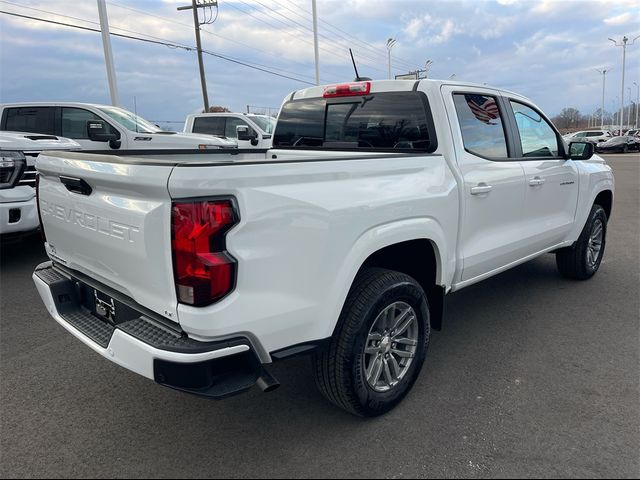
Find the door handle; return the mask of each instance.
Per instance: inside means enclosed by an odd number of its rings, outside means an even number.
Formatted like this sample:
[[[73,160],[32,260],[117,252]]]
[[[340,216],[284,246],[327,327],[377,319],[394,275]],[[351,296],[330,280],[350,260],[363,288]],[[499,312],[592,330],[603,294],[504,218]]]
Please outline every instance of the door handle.
[[[485,184],[487,183],[481,182],[483,183],[479,183],[476,187],[472,187],[471,190],[471,194],[473,195],[477,195],[486,194],[492,191],[493,187],[490,185]]]
[[[529,181],[529,185],[532,186],[538,186],[543,185],[546,181],[544,178],[537,176],[535,177]]]

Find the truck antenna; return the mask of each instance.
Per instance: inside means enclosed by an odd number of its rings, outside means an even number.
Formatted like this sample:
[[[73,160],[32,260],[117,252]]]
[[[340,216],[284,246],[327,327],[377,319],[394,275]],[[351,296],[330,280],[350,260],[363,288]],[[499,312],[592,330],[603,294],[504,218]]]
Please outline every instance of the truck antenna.
[[[351,48],[349,48],[349,50],[352,62],[355,72],[356,76],[355,81],[359,81],[370,80],[372,79],[365,77],[360,77],[358,72],[356,64],[353,53]]]

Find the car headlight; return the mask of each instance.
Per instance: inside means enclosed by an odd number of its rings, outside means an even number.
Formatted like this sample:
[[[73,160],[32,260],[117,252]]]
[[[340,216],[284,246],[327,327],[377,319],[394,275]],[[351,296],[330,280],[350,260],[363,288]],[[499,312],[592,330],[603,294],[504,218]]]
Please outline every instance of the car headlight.
[[[12,188],[20,179],[26,167],[26,160],[24,154],[19,151],[0,151],[0,189],[5,189]]]

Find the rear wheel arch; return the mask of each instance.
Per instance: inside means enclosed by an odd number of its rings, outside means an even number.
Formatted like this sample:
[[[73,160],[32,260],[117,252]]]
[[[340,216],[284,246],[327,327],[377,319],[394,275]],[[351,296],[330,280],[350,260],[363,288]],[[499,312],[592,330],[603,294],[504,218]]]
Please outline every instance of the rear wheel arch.
[[[431,327],[436,330],[441,330],[444,308],[444,300],[445,288],[438,283],[441,277],[442,263],[439,250],[437,244],[429,239],[423,238],[400,242],[386,246],[370,254],[362,264],[360,268],[359,273],[367,269],[380,268],[403,273],[415,279],[424,291],[428,299],[431,321]]]

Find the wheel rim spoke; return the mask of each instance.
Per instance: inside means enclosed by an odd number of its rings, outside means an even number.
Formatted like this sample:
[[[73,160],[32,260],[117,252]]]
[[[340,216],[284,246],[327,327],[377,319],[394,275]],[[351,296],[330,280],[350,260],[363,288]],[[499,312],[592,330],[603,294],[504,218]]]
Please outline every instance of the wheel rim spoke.
[[[413,352],[395,349],[392,349],[391,352],[395,355],[399,357],[404,358],[412,359],[416,356]]]
[[[393,355],[391,355],[388,363],[390,364],[392,372],[396,379],[400,377],[402,370],[399,364]]]
[[[384,373],[385,379],[388,385],[393,386],[396,382],[396,380],[392,374],[390,368],[389,363],[385,358],[384,363]]]
[[[369,383],[372,385],[376,385],[378,382],[382,373],[383,367],[383,363],[381,357],[376,357],[373,361],[372,365],[367,378]]]
[[[417,346],[418,344],[417,340],[415,340],[407,338],[394,338],[394,342],[403,345],[413,346]]]
[[[394,331],[395,332],[393,336],[394,339],[403,334],[404,334],[411,325],[416,319],[415,315],[411,314],[404,318],[402,322],[402,323],[399,324],[398,328],[395,328]]]

